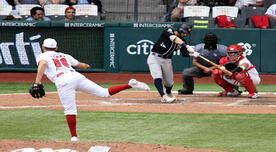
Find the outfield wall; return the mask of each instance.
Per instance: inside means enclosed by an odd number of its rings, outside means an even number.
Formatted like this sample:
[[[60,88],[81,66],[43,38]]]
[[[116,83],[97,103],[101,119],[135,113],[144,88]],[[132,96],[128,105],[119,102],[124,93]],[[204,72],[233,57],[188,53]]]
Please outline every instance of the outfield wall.
[[[34,72],[36,69],[35,56],[41,53],[41,46],[43,39],[50,37],[55,38],[58,42],[59,49],[63,52],[70,54],[78,59],[91,65],[93,69],[83,70],[83,72],[124,72],[143,73],[149,71],[146,63],[146,59],[154,43],[158,38],[163,29],[168,28],[177,28],[182,23],[150,23],[126,22],[122,23],[112,22],[42,22],[28,21],[24,22],[4,21],[0,23],[0,71],[13,71]],[[205,34],[209,32],[213,32],[217,34],[222,44],[228,45],[241,42],[250,44],[253,51],[248,58],[256,65],[261,74],[272,74],[276,73],[276,64],[274,61],[276,48],[275,29],[265,29],[241,28],[235,29],[209,28],[207,29],[193,29],[192,34],[186,39],[189,44],[194,45],[201,42]],[[174,72],[181,72],[183,68],[191,66],[191,57],[182,57],[178,51],[173,58]]]

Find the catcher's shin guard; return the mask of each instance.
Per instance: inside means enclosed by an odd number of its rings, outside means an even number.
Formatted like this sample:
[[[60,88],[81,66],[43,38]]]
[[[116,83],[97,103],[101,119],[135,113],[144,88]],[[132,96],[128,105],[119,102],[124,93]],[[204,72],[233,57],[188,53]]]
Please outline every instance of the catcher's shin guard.
[[[215,82],[220,86],[227,92],[233,92],[234,90],[233,91],[233,86],[223,79],[222,71],[218,69],[216,69],[212,71],[212,77],[213,77]]]
[[[255,86],[252,80],[247,72],[248,71],[242,71],[237,73],[232,77],[237,81],[251,94],[257,93],[256,87]]]

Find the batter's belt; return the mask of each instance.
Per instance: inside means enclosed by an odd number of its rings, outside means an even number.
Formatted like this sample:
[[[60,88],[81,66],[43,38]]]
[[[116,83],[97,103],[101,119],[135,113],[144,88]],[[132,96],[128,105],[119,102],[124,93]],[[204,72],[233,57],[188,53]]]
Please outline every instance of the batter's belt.
[[[169,59],[165,57],[163,57],[163,55],[153,52],[151,52],[151,55],[159,57],[166,59]]]

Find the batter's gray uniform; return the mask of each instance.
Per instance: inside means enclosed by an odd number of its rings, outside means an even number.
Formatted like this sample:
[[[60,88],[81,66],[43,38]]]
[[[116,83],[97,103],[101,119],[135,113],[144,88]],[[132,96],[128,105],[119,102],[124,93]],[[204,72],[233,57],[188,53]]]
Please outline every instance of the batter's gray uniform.
[[[160,37],[156,43],[154,45],[148,57],[147,62],[151,75],[154,80],[155,85],[161,96],[164,96],[163,87],[161,83],[163,79],[166,90],[166,93],[169,94],[171,93],[171,89],[174,83],[173,78],[173,72],[172,61],[171,59],[173,55],[174,51],[180,49],[183,56],[189,56],[186,47],[181,47],[181,50],[179,46],[179,45],[172,41],[170,37],[175,37],[174,31],[171,29],[167,29],[162,32],[162,33]],[[182,39],[184,42],[186,41]]]

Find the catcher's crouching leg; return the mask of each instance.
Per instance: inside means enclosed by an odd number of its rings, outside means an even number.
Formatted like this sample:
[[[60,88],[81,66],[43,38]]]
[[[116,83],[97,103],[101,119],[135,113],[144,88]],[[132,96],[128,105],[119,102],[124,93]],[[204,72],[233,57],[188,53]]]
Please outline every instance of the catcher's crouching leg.
[[[259,95],[258,96],[256,88],[252,80],[247,72],[248,71],[242,71],[237,73],[232,77],[237,81],[249,92],[249,95],[246,97],[253,98],[257,98]]]
[[[215,82],[225,90],[224,92],[220,92],[220,93],[216,95],[218,96],[226,96],[227,94],[227,93],[235,91],[233,90],[233,86],[223,79],[222,71],[218,69],[216,69],[212,71],[212,77],[213,77]]]

